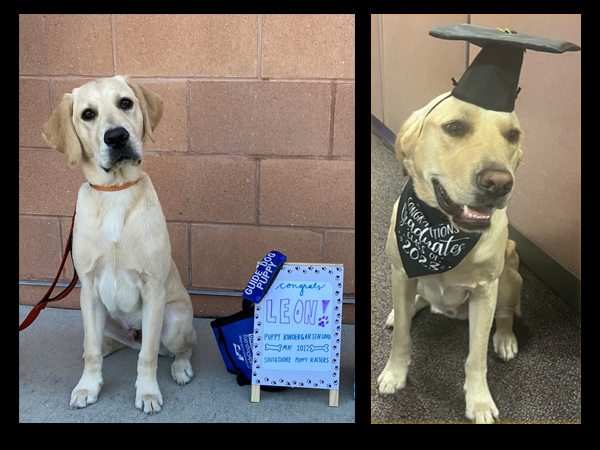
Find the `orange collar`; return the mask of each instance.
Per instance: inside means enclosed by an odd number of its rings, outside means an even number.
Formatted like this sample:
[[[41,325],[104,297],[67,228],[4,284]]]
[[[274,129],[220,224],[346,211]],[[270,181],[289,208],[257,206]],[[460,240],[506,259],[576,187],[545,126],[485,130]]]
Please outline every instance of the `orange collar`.
[[[101,191],[117,191],[125,189],[130,187],[136,184],[139,180],[139,177],[138,179],[134,181],[126,182],[125,184],[117,186],[107,186],[95,185],[88,182],[90,186],[94,189]]]

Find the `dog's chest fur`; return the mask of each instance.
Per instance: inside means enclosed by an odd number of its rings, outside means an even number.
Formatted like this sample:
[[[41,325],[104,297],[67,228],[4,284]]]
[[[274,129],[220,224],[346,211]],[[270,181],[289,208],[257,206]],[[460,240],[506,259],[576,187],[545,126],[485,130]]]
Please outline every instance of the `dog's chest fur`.
[[[142,296],[144,280],[154,273],[169,273],[163,265],[171,263],[158,255],[171,254],[151,245],[166,240],[148,239],[148,235],[166,232],[166,223],[159,204],[157,208],[152,199],[131,188],[116,192],[92,192],[84,186],[78,200],[74,241],[74,257],[75,265],[80,277],[91,283],[112,317],[122,322],[125,326],[134,328],[142,321]],[[158,209],[159,213],[149,214],[148,209]]]

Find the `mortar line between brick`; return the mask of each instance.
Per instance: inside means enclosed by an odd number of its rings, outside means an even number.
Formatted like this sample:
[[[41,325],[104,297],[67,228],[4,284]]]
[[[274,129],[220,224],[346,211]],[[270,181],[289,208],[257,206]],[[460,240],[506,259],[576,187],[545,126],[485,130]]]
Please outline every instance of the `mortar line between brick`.
[[[188,79],[186,82],[186,100],[187,122],[187,153],[192,153],[191,122],[191,110],[190,112],[191,104],[191,87]]]
[[[62,259],[62,253],[65,247],[63,240],[62,225],[62,220],[58,220],[59,243],[59,251],[58,260],[61,261]],[[64,265],[61,275],[61,278],[66,276],[66,269],[67,265],[65,263],[65,267]]]
[[[262,77],[262,22],[263,14],[257,14],[257,69],[256,78],[261,79]]]
[[[198,158],[208,157],[223,158],[236,158],[250,160],[254,160],[258,159],[263,160],[283,159],[294,160],[318,160],[345,161],[354,162],[356,158],[348,156],[310,155],[291,155],[269,154],[234,154],[212,153],[207,153],[187,151],[159,150],[148,150],[144,149],[144,154],[155,156],[183,157]],[[19,146],[19,151],[35,151],[52,152],[56,150],[47,147]],[[191,146],[191,142],[188,139],[188,146]]]
[[[192,254],[191,231],[191,226],[189,226],[189,223],[186,223],[186,227],[188,246],[188,256],[187,260],[188,278],[188,287],[192,286]]]
[[[331,157],[333,156],[334,132],[335,113],[336,93],[336,83],[331,83],[332,86],[331,91],[332,98],[331,101],[331,106],[330,129],[330,139],[328,152],[328,156]]]
[[[117,63],[117,57],[116,34],[116,21],[115,14],[111,14],[111,38],[112,42],[113,62],[113,73],[115,76],[118,72]]]
[[[259,211],[260,201],[259,199],[260,195],[260,159],[256,159],[256,177],[255,200],[255,206],[256,216],[255,223],[258,227],[259,223]]]
[[[196,157],[200,158],[204,157],[227,158],[237,158],[249,160],[253,160],[257,159],[264,160],[282,159],[295,160],[309,160],[348,161],[354,162],[356,158],[348,156],[331,156],[327,154],[321,155],[293,155],[271,154],[233,154],[211,153],[189,152],[158,150],[143,150],[148,155],[160,156],[181,157],[183,158],[188,157],[192,158]]]
[[[130,74],[131,77],[141,82],[148,81],[155,82],[192,81],[211,81],[242,82],[285,82],[308,83],[325,83],[348,84],[354,84],[356,79],[328,78],[283,78],[271,77],[267,78],[247,77],[225,76],[196,76],[192,75],[170,76],[164,76],[142,75]],[[67,81],[77,79],[87,79],[92,80],[111,76],[107,74],[55,74],[19,74],[19,79],[43,79],[54,78],[58,81]]]
[[[54,110],[54,99],[53,101],[54,93],[54,88],[53,79],[51,78],[48,80],[49,84],[49,93],[50,99],[51,115]]]
[[[191,234],[191,227],[229,227],[252,228],[260,228],[264,230],[297,231],[309,231],[320,234],[328,231],[348,233],[355,233],[355,227],[318,226],[310,225],[301,225],[297,226],[270,224],[241,223],[233,222],[221,222],[193,221],[171,220],[167,219],[167,224],[188,225]],[[19,213],[19,218],[25,218],[45,220],[52,219],[72,219],[72,214],[68,215],[55,215],[41,214]],[[190,243],[191,246],[191,238]]]

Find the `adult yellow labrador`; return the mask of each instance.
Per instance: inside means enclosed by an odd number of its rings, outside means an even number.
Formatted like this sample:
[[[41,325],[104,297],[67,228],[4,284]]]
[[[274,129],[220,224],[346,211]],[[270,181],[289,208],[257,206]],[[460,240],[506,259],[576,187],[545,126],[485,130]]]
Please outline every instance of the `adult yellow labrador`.
[[[386,325],[394,327],[390,358],[378,379],[380,394],[393,394],[405,386],[410,359],[411,343],[410,330],[411,320],[416,311],[426,306],[449,317],[469,319],[470,347],[465,366],[466,416],[478,423],[492,423],[499,413],[488,387],[486,358],[489,336],[494,316],[496,320],[496,330],[493,340],[495,350],[504,361],[514,358],[518,350],[516,338],[512,330],[514,313],[520,314],[520,293],[522,280],[518,272],[518,258],[513,241],[508,240],[506,206],[512,193],[515,171],[522,155],[522,131],[515,113],[491,111],[444,94],[412,114],[399,131],[396,147],[398,155],[411,178],[413,187],[402,206],[402,198],[395,204],[387,243],[386,252],[392,265],[392,284],[394,308]],[[417,203],[430,212],[447,218],[452,225],[435,229]],[[471,248],[458,265],[452,258],[465,252],[470,244]],[[402,226],[411,233],[409,238],[398,237]],[[407,269],[417,268],[417,276],[408,277]]]
[[[197,337],[192,323],[193,315],[190,297],[182,284],[172,256],[166,222],[157,196],[149,177],[142,169],[144,158],[142,144],[146,134],[153,140],[152,132],[163,115],[163,101],[159,96],[127,77],[117,76],[89,82],[66,95],[43,127],[43,137],[50,146],[65,154],[71,168],[81,164],[87,182],[80,187],[77,201],[73,243],[73,259],[81,284],[80,300],[84,329],[84,368],[82,377],[72,392],[70,401],[71,409],[82,408],[96,402],[103,383],[102,372],[103,357],[126,346],[140,350],[137,368],[135,406],[147,413],[154,414],[162,409],[163,399],[156,378],[158,354],[175,356],[170,372],[176,382],[183,385],[189,382],[193,375],[190,357]]]

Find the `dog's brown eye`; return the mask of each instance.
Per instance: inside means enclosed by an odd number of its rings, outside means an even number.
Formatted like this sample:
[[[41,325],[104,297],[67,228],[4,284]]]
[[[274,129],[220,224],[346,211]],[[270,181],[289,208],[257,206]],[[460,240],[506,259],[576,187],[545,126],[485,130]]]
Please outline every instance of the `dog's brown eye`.
[[[82,117],[82,119],[87,121],[92,119],[95,117],[95,113],[91,109],[88,109],[84,110],[81,117]]]
[[[444,129],[452,136],[459,137],[464,136],[466,133],[466,127],[460,122],[452,122],[445,125],[444,124]]]
[[[132,108],[133,104],[133,102],[129,99],[125,98],[121,100],[120,104],[122,109],[126,110]]]
[[[511,130],[510,130],[506,136],[509,142],[514,143],[518,141],[520,136],[519,130],[513,129]]]

